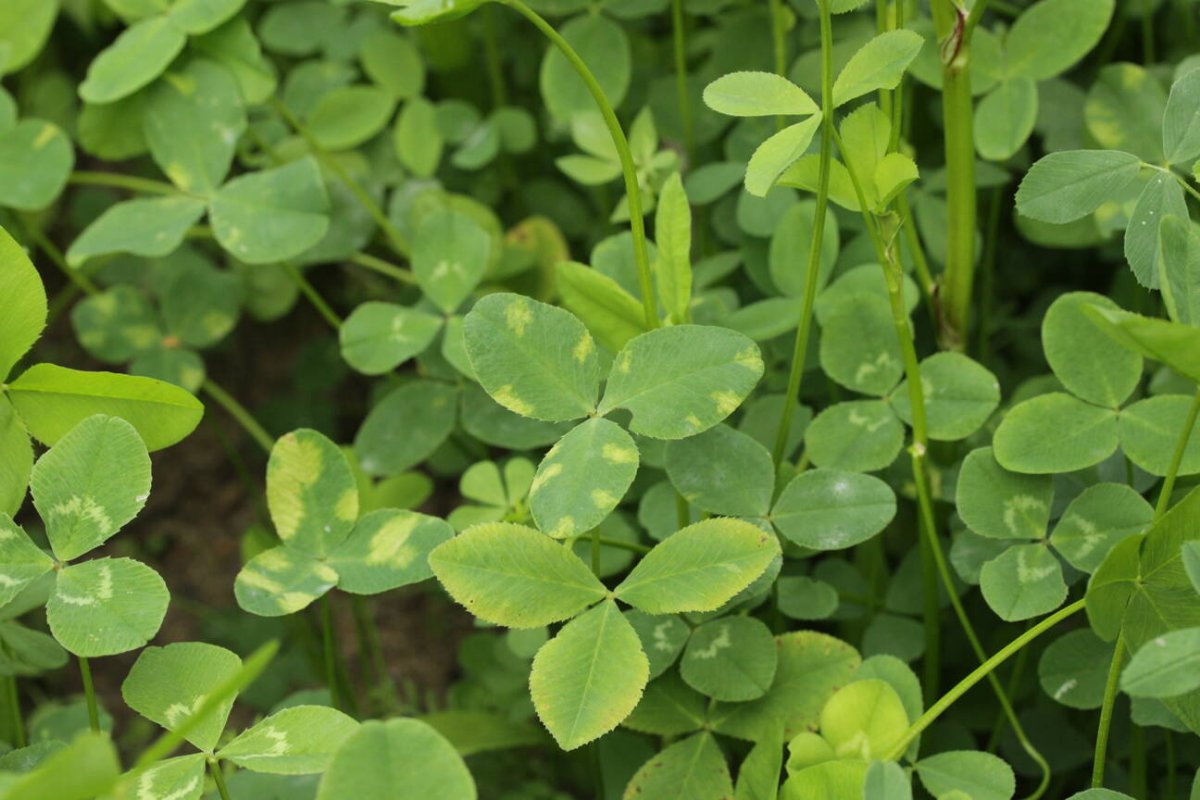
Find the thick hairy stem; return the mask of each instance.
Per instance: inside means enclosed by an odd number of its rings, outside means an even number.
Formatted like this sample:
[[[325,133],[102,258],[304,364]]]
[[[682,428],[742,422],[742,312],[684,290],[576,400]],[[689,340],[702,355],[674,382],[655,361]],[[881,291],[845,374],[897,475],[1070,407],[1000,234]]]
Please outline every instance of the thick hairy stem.
[[[630,227],[646,326],[651,330],[660,326],[649,257],[640,187],[634,162],[627,138],[612,106],[595,76],[573,47],[541,16],[521,0],[497,0],[518,12],[542,32],[567,60],[583,82],[597,105],[615,147],[622,169],[630,217]]]

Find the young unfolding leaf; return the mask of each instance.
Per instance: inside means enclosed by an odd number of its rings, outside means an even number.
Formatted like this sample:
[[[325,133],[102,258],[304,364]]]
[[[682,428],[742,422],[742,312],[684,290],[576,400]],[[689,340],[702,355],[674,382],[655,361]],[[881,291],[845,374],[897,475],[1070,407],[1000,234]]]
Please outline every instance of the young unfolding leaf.
[[[612,601],[608,600],[565,625],[554,638],[541,647],[534,659],[530,676],[530,692],[539,718],[563,750],[574,750],[612,730],[634,710],[648,681],[648,664],[637,635]]]
[[[733,783],[725,758],[712,735],[707,732],[701,732],[667,747],[641,766],[627,785],[623,797],[627,800],[644,797],[665,800],[725,800],[733,796]]]
[[[339,589],[356,594],[375,594],[428,579],[433,574],[428,562],[428,555],[433,549],[453,536],[453,529],[443,520],[415,512],[396,509],[381,509],[365,515],[359,520],[347,538],[329,554],[326,563],[337,572]]]
[[[638,469],[639,455],[635,442],[621,427],[605,419],[591,419],[581,424],[561,439],[547,454],[539,466],[530,488],[529,507],[538,528],[556,538],[564,538],[584,533],[599,525],[618,505],[633,481]]]
[[[838,75],[833,87],[833,101],[836,108],[851,100],[881,89],[895,89],[899,84],[905,70],[923,46],[924,40],[920,35],[912,31],[901,29],[884,32],[874,37],[854,53]]]
[[[122,698],[129,707],[143,716],[169,730],[174,730],[196,710],[208,695],[236,676],[242,666],[242,661],[236,654],[224,648],[200,642],[183,642],[145,649],[140,655],[121,686]],[[235,699],[230,697],[188,732],[185,738],[199,749],[211,753],[223,732]]]
[[[481,385],[496,402],[515,413],[551,422],[575,419],[588,415],[594,410],[600,379],[600,365],[592,336],[578,319],[568,312],[515,294],[494,294],[481,299],[464,319],[464,333],[468,357]]]
[[[829,760],[812,765],[790,774],[784,785],[781,795],[789,800],[857,800],[861,797],[870,762],[861,758]]]
[[[837,691],[824,706],[820,718],[820,733],[833,749],[838,758],[852,758],[868,760],[882,756],[904,735],[910,723],[907,712],[899,696],[891,685],[882,680],[872,678],[853,682]]]
[[[1112,483],[1102,483],[1090,487],[1074,498],[1063,513],[1050,536],[1051,545],[1075,568],[1090,573],[1095,571],[1108,553],[1117,543],[1130,536],[1143,532],[1149,525],[1153,516],[1153,510],[1149,503],[1131,487]]]
[[[58,574],[54,591],[47,604],[47,621],[56,640],[72,654],[92,658],[123,653],[141,647],[157,634],[167,609],[169,594],[163,579],[150,567],[128,558],[101,558],[65,567]]]
[[[748,162],[745,181],[746,189],[751,195],[764,198],[783,172],[805,154],[821,123],[822,115],[818,112],[801,122],[789,126],[770,137],[757,148]]]
[[[423,800],[434,797],[450,800],[475,800],[477,793],[471,773],[451,743],[427,723],[414,719],[392,719],[382,722],[370,721],[363,724],[343,742],[322,778],[316,796],[318,800],[340,800],[345,797],[360,800]]]
[[[271,774],[292,775],[322,773],[328,768],[335,754],[345,741],[359,729],[359,723],[341,712],[329,707],[300,705],[288,708],[271,715],[246,730],[219,750],[216,755],[249,770]]]
[[[279,536],[287,546],[317,557],[325,557],[347,537],[358,516],[359,500],[356,481],[340,448],[322,434],[309,429],[301,429],[281,437],[273,447],[267,467],[267,505]]]
[[[844,549],[859,544],[877,534],[891,522],[896,512],[896,498],[891,488],[878,478],[857,473],[826,469],[815,469],[802,472],[789,482],[780,494],[771,512],[771,520],[785,537],[796,544],[818,550]]]
[[[604,416],[619,407],[633,413],[630,431],[657,439],[680,439],[705,431],[729,416],[754,388],[763,372],[763,363],[758,347],[745,336],[724,328],[690,325],[657,329],[632,339],[615,358],[604,395],[597,410]]]
[[[893,462],[903,446],[904,426],[884,400],[862,400],[838,403],[823,410],[812,422],[805,433],[805,440],[810,458],[816,466],[853,472],[870,472],[883,469]]]
[[[1037,474],[1068,472],[1086,468],[1101,462],[1116,450],[1119,443],[1116,411],[1092,405],[1064,393],[1053,392],[1037,396],[1018,405],[1010,411],[996,431],[993,442],[995,458],[1004,468],[1015,472]]]
[[[670,442],[666,448],[666,470],[672,484],[689,503],[711,514],[751,517],[763,517],[769,509],[774,481],[774,466],[769,451],[752,437],[724,425],[718,425],[699,435]]]
[[[1200,628],[1187,628],[1169,632],[1150,640],[1136,651],[1121,675],[1121,690],[1134,697],[1172,698],[1200,688]]]
[[[560,543],[529,527],[510,523],[490,523],[477,525],[434,549],[428,556],[429,566],[451,596],[480,619],[513,628],[534,628],[567,619],[605,597],[606,589],[584,564]]]
[[[659,299],[673,320],[680,323],[689,321],[692,290],[692,267],[690,254],[692,235],[691,209],[679,173],[674,173],[666,182],[660,191],[655,220],[655,242],[657,246],[658,258],[655,264],[655,276]]]
[[[644,311],[641,304],[614,280],[599,271],[578,263],[563,261],[555,266],[556,282],[563,306],[581,319],[599,344],[615,354],[631,339],[646,331]]]
[[[759,577],[779,552],[779,544],[774,535],[744,521],[726,518],[714,518],[688,526],[667,538],[646,555],[614,591],[617,598],[647,613],[657,614],[715,610]]]
[[[817,104],[800,88],[787,79],[773,73],[753,71],[744,71],[727,74],[707,85],[703,94],[704,102],[717,113],[740,117],[816,114],[819,110]]]
[[[299,255],[322,240],[329,228],[329,200],[316,162],[310,156],[286,165],[240,176],[231,180],[219,189],[210,201],[210,218],[216,240],[233,255],[250,265],[282,261]]]
[[[1066,598],[1067,588],[1063,577],[1061,564],[1045,543],[1014,545],[983,566],[980,577],[982,593],[989,606],[1005,621],[1018,621],[1048,613],[1059,607]]]
[[[694,629],[680,661],[680,674],[688,685],[715,700],[738,702],[760,698],[770,689],[776,673],[778,658],[775,642],[767,625],[754,617],[729,616],[707,622]]]
[[[1046,223],[1064,224],[1090,214],[1111,198],[1118,195],[1137,177],[1142,165],[1141,159],[1129,153],[1112,150],[1075,150],[1051,153],[1034,164],[1022,180],[1016,195],[1017,209],[1021,214]]]
[[[980,535],[998,539],[1039,539],[1044,536],[1050,519],[1054,484],[1049,477],[1019,474],[1007,471],[997,463],[991,448],[981,448],[973,451],[965,458],[959,473],[955,495],[958,514],[971,530]]]
[[[310,554],[295,548],[283,546],[270,549],[258,554],[244,565],[235,578],[234,593],[240,607],[256,615],[271,617],[292,614],[306,607],[334,587],[338,581],[338,574],[332,567]]]
[[[31,478],[33,500],[46,526],[47,537],[57,558],[62,561],[72,560],[100,546],[141,511],[149,495],[151,482],[151,463],[145,445],[132,425],[119,418],[96,415],[85,420],[60,439],[34,466]]]
[[[1016,787],[1015,776],[1011,767],[999,758],[989,753],[965,751],[948,751],[919,760],[916,766],[916,771],[926,789],[937,798],[956,791],[962,792],[974,800],[1012,800]]]
[[[487,232],[470,217],[458,211],[445,210],[432,213],[421,221],[413,241],[413,272],[425,295],[444,312],[452,313],[477,286],[489,262],[491,239]]]

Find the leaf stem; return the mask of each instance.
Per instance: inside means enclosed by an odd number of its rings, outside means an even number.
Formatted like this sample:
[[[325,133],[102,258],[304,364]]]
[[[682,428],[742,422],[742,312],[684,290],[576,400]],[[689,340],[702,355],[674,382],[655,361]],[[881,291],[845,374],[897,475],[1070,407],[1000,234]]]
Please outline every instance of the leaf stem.
[[[1086,602],[1081,599],[1061,609],[1027,630],[970,673],[935,703],[911,725],[904,735],[883,758],[887,760],[899,759],[911,743],[955,702],[984,678],[992,675],[995,669],[1043,633],[1084,608]]]
[[[504,77],[501,55],[497,39],[495,12],[490,3],[483,8],[484,22],[484,47],[490,88],[492,97],[493,109],[499,109],[507,105],[508,101],[507,88]]]
[[[78,289],[86,294],[91,295],[97,294],[100,290],[87,274],[69,266],[61,250],[34,224],[23,222],[22,227],[29,238],[51,261],[62,274]]]
[[[410,270],[397,266],[377,257],[364,252],[356,252],[349,258],[350,262],[391,278],[398,282],[410,285],[416,284],[416,278]]]
[[[124,189],[129,191],[168,196],[175,196],[187,194],[171,184],[166,182],[118,173],[97,171],[75,171],[69,176],[68,184],[75,185],[97,186]]]
[[[1200,412],[1200,386],[1194,396],[1174,451],[1156,503],[1154,515],[1154,521],[1160,519],[1168,510],[1176,479]]]
[[[828,206],[833,141],[835,133],[833,126],[833,44],[831,14],[826,0],[819,0],[821,52],[821,136],[819,156],[818,180],[812,237],[809,250],[803,304],[795,339],[784,402],[773,450],[774,463],[778,467],[785,455],[795,408],[799,398],[805,371],[815,298],[817,292],[825,224]]]
[[[343,166],[311,133],[283,102],[273,96],[269,101],[271,106],[305,142],[313,154],[322,164],[336,175],[341,182],[354,196],[385,234],[394,250],[401,255],[408,255],[410,251],[407,241],[395,227],[380,206]]]
[[[216,759],[213,758],[208,760],[208,767],[215,784],[221,800],[232,800],[229,793],[221,767]]]
[[[10,675],[3,678],[6,685],[6,698],[10,713],[10,723],[13,740],[16,750],[25,747],[27,742],[25,726],[21,710],[18,680],[15,675]]]
[[[92,732],[97,733],[101,731],[99,716],[98,705],[88,658],[81,656],[77,656],[78,663],[85,695],[90,728]]]
[[[601,545],[614,547],[636,553],[642,554],[649,553],[651,548],[635,543],[623,541],[597,535],[597,539]]]
[[[211,379],[206,379],[201,386],[201,390],[225,410],[268,455],[274,445],[274,439],[248,411],[226,390]]]
[[[639,181],[628,141],[612,106],[591,70],[567,40],[560,35],[545,19],[521,0],[496,0],[522,15],[541,31],[568,61],[585,85],[597,105],[614,144],[622,169],[630,217],[630,227],[646,326],[651,330],[660,327],[649,256]]]
[[[306,277],[295,265],[283,262],[282,266],[284,270],[317,311],[336,333],[342,325],[342,320],[324,299]]]
[[[684,140],[688,163],[691,164],[694,158],[694,126],[688,80],[685,19],[682,0],[672,0],[672,21],[674,64],[679,108],[684,135]]]
[[[1126,647],[1123,628],[1117,636],[1106,682],[1096,736],[1091,783],[1091,788],[1099,788],[1103,787],[1108,743],[1121,669],[1123,665]]]
[[[321,612],[325,678],[333,707],[340,710],[342,706],[338,684],[336,646],[332,606],[329,592],[321,598]]]

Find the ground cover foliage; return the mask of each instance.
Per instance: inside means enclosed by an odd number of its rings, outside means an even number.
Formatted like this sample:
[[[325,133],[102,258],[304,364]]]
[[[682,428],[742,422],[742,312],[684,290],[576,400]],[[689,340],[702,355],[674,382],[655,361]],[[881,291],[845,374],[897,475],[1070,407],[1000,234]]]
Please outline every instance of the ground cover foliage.
[[[1200,196],[1200,3],[1177,0],[0,0],[0,799],[541,800],[1200,799],[1200,227],[1191,219]],[[171,525],[142,514],[159,480],[189,471],[185,441],[208,431],[223,442],[224,476],[256,511],[249,527],[215,519],[201,547],[236,552],[237,570],[206,574],[226,602],[209,606],[173,588]],[[426,628],[403,645],[414,653],[451,648],[458,664],[433,687],[400,673],[381,645],[389,597],[423,605]],[[290,378],[266,398],[260,387],[282,362]],[[170,615],[181,607],[195,621],[183,636]]]

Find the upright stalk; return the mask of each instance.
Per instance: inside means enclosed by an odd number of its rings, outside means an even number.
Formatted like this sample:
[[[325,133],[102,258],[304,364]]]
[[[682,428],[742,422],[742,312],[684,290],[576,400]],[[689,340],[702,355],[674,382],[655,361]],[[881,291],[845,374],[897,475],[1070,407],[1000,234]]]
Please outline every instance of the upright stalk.
[[[649,257],[640,187],[634,162],[627,138],[612,106],[591,70],[571,45],[541,16],[521,0],[496,0],[522,15],[541,31],[568,61],[585,85],[597,105],[614,144],[622,169],[630,217],[630,226],[646,325],[649,330],[660,327]]]
[[[18,749],[26,746],[27,741],[23,717],[21,711],[19,691],[16,676],[6,676],[4,680],[6,687],[6,702],[9,707],[10,715],[10,727],[13,738],[13,745]]]
[[[207,378],[201,386],[202,391],[225,409],[228,414],[235,419],[247,433],[265,452],[269,454],[274,445],[274,439],[241,404],[222,387]]]
[[[100,724],[98,706],[89,662],[86,657],[77,656],[86,701],[90,730],[95,733],[100,733]]]
[[[221,768],[216,758],[208,761],[209,770],[214,782],[221,800],[232,800]]]
[[[321,600],[321,612],[325,678],[331,700],[331,704],[334,708],[341,709],[340,694],[338,686],[336,644],[330,595],[327,593]]]
[[[799,398],[805,367],[820,265],[829,192],[833,140],[834,136],[832,89],[833,85],[832,36],[831,14],[826,0],[818,0],[820,20],[821,55],[821,110],[822,116],[817,195],[813,230],[808,259],[805,289],[801,316],[795,339],[787,387],[773,451],[774,461],[777,467],[784,458],[795,406]]]
[[[975,161],[973,134],[973,105],[969,71],[971,38],[975,27],[989,0],[977,0],[969,14],[959,9],[954,0],[932,0],[935,28],[940,43],[943,68],[942,98],[947,179],[948,229],[944,276],[939,294],[941,306],[941,339],[944,347],[961,350],[967,341],[973,292],[977,210],[976,206]]]
[[[1095,744],[1091,786],[1098,789],[1103,786],[1109,736],[1121,669],[1126,656],[1126,645],[1123,629],[1117,637],[1106,683],[1101,709]],[[1200,413],[1200,386],[1198,388],[1184,422],[1156,503],[1152,525],[1164,516],[1170,505],[1170,500],[1182,461]]]
[[[689,165],[694,161],[694,126],[688,81],[685,19],[682,0],[672,0],[672,17],[674,65],[679,108],[684,135],[685,149]]]

